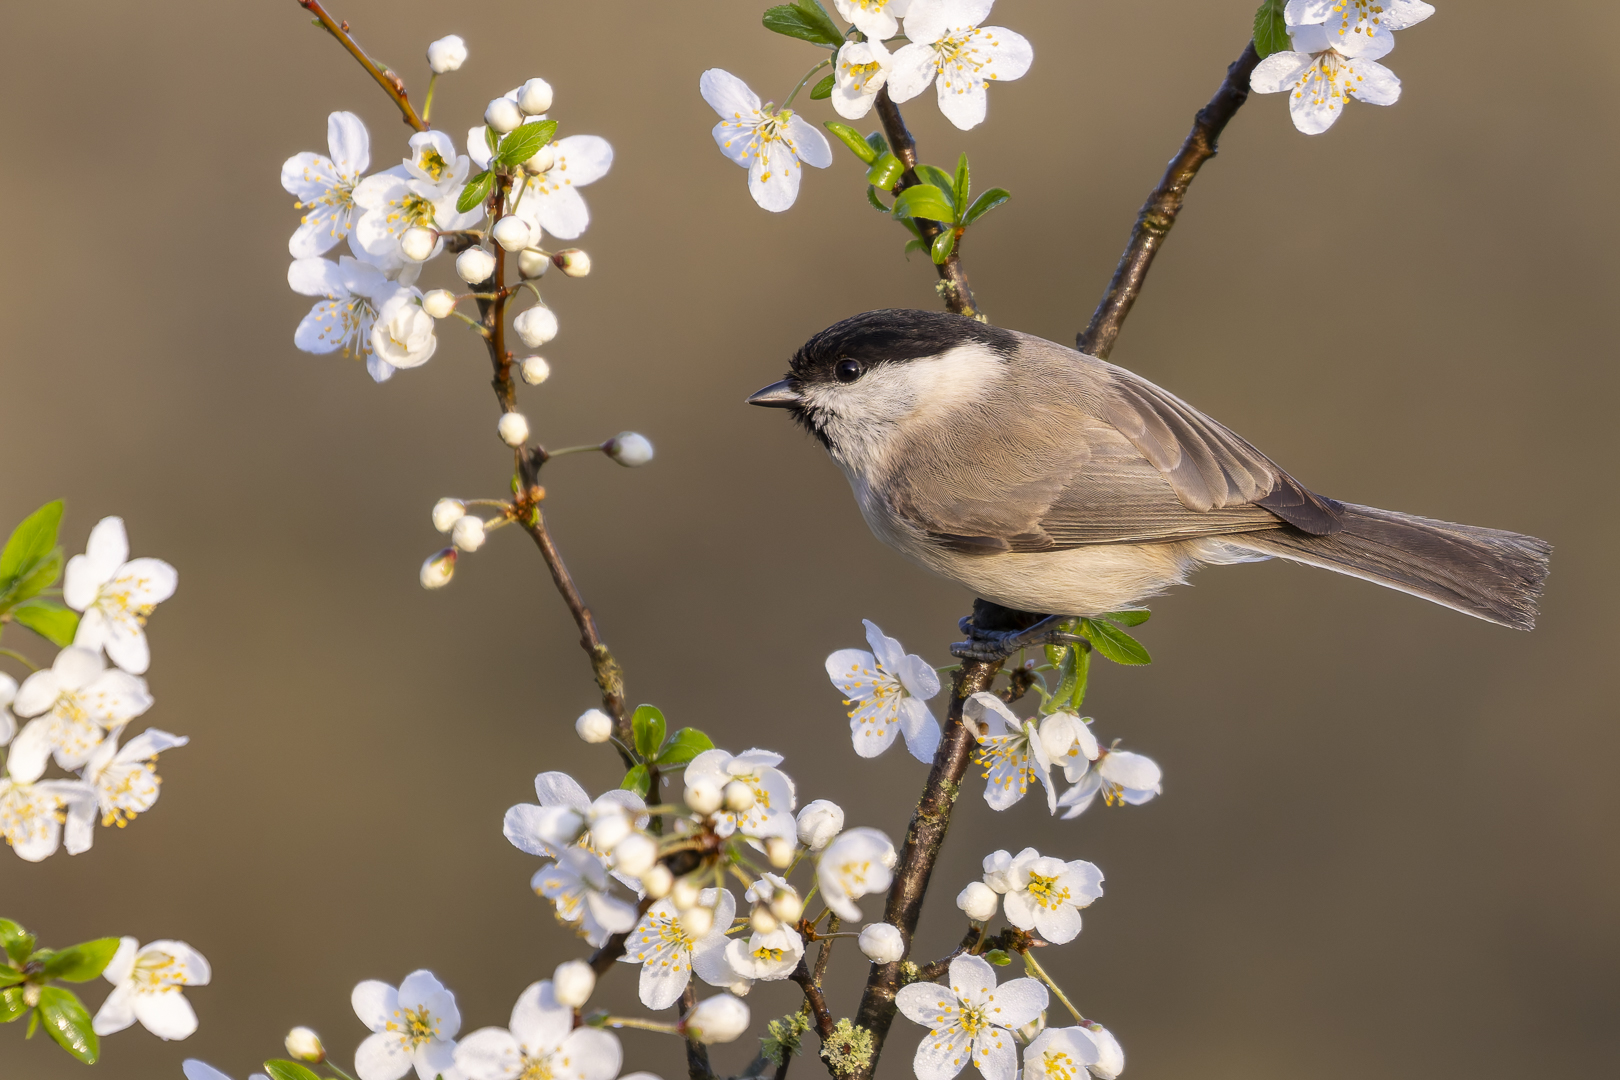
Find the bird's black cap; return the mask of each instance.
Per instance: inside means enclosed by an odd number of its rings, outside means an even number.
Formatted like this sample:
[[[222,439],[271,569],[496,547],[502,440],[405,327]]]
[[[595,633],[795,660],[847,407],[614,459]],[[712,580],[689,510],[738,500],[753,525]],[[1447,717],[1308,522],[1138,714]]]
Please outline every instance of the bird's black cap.
[[[864,367],[936,356],[961,345],[979,343],[1011,358],[1018,345],[1017,335],[966,316],[943,312],[904,309],[881,309],[852,316],[816,334],[793,356],[789,379],[800,384],[831,380],[834,366],[842,359],[855,359]]]

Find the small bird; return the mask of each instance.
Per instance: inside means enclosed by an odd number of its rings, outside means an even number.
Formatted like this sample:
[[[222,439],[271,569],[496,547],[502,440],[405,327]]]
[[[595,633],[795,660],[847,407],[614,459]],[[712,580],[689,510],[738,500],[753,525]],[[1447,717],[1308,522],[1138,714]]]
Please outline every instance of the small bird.
[[[949,313],[891,309],[855,315],[815,335],[794,355],[788,376],[747,398],[749,404],[786,409],[823,444],[849,480],[861,512],[875,535],[914,562],[1005,608],[1052,617],[1092,616],[1131,608],[1207,565],[1282,558],[1369,580],[1504,626],[1530,630],[1548,568],[1549,544],[1533,537],[1344,503],[1311,492],[1244,439],[1166,391],[1125,369],[1048,341]]]

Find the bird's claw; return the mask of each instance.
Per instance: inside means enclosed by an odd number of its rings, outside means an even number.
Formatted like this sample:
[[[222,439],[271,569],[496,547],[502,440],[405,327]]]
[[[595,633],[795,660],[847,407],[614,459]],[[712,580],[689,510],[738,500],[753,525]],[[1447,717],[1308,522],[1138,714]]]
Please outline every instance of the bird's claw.
[[[950,651],[954,657],[988,662],[1002,660],[1025,648],[1046,645],[1063,645],[1085,642],[1085,637],[1066,631],[1062,627],[1070,620],[1069,616],[1055,615],[1046,617],[1024,630],[1002,631],[984,630],[975,625],[969,617],[960,621],[960,628],[969,635],[969,640],[952,644]]]

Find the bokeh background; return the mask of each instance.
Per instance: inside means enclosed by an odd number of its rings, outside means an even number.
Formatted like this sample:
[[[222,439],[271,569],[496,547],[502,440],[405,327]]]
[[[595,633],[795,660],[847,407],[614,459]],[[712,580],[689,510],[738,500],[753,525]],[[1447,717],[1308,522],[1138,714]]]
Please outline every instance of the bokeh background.
[[[1617,12],[1587,0],[1539,16],[1508,0],[1468,0],[1403,34],[1389,62],[1406,86],[1395,108],[1353,107],[1327,136],[1298,135],[1277,96],[1250,102],[1195,188],[1114,357],[1232,425],[1316,489],[1341,498],[1545,536],[1557,547],[1540,630],[1520,635],[1345,578],[1274,563],[1213,570],[1154,605],[1151,670],[1096,668],[1090,705],[1101,731],[1157,758],[1168,770],[1164,798],[1056,823],[1032,800],[1001,816],[967,798],[945,851],[918,952],[937,956],[960,932],[952,899],[990,849],[1028,845],[1102,865],[1108,886],[1078,942],[1047,959],[1082,1007],[1123,1038],[1135,1078],[1612,1076],[1620,1059],[1616,753],[1615,378]],[[576,742],[569,725],[594,695],[570,622],[524,537],[501,533],[434,595],[416,586],[436,497],[500,494],[506,477],[482,348],[447,325],[433,362],[377,387],[355,363],[295,352],[291,332],[310,302],[285,287],[285,243],[298,217],[277,179],[284,157],[323,146],[327,112],[354,109],[371,124],[374,168],[403,154],[407,131],[374,85],[294,4],[100,3],[13,6],[0,88],[11,165],[0,173],[9,224],[0,274],[0,521],[65,495],[70,553],[103,514],[124,515],[136,550],[178,566],[180,591],[153,619],[152,723],[193,737],[162,760],[165,795],[153,812],[83,855],[0,869],[0,907],[55,943],[117,933],[189,939],[214,963],[214,985],[190,993],[203,1025],[188,1043],[166,1045],[138,1028],[107,1040],[98,1075],[173,1079],[189,1055],[244,1077],[295,1022],[315,1025],[343,1061],[365,1033],[347,1005],[353,983],[431,967],[458,993],[467,1029],[503,1023],[519,990],[580,949],[525,886],[537,863],[500,837],[500,818],[542,768],[567,768],[595,790],[617,783],[612,756]],[[898,838],[925,770],[899,755],[857,762],[821,658],[860,641],[865,616],[940,664],[970,597],[915,570],[868,535],[834,466],[781,415],[741,405],[815,329],[863,308],[933,305],[932,272],[865,203],[856,164],[842,152],[783,216],[760,211],[712,144],[697,74],[722,65],[780,100],[816,53],[758,27],[758,5],[344,2],[334,10],[421,95],[428,40],[459,31],[472,59],[440,86],[434,117],[460,139],[489,98],[537,73],[554,83],[564,132],[606,135],[618,153],[612,173],[590,189],[592,277],[543,285],[562,322],[551,382],[521,397],[540,439],[561,446],[637,428],[657,444],[658,460],[637,472],[578,457],[547,471],[553,529],[628,676],[630,694],[734,747],[784,751],[802,799],[834,798]],[[961,134],[925,98],[905,110],[928,161],[970,152],[978,180],[1015,193],[969,240],[968,270],[995,322],[1068,342],[1090,315],[1141,201],[1246,37],[1253,0],[1177,0],[1135,5],[1002,0],[993,17],[1035,43],[1034,70],[991,93],[989,123]],[[52,1080],[85,1073],[46,1040],[0,1029],[0,1074]],[[676,1046],[630,1032],[630,1061],[677,1080]],[[918,1031],[901,1021],[882,1071],[902,1078]],[[864,969],[848,950],[832,1003],[850,1013]],[[760,1021],[794,1007],[782,984],[752,997]],[[622,970],[603,1000],[630,1005],[635,972]],[[50,652],[15,628],[4,643]]]

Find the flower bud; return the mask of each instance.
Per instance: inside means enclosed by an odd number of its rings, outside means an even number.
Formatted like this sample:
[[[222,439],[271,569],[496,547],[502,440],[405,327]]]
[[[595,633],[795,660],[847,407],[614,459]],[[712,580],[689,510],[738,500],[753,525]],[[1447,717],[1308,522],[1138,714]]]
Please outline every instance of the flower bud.
[[[589,1000],[596,983],[596,975],[590,964],[581,960],[570,960],[558,966],[553,975],[553,995],[559,1004],[575,1008],[582,1006]]]
[[[537,116],[545,113],[551,108],[553,101],[553,90],[549,83],[540,78],[531,78],[517,92],[517,106],[528,116]]]
[[[957,897],[956,904],[971,920],[982,922],[992,919],[997,911],[999,900],[998,894],[981,880],[967,885]]]
[[[625,875],[639,879],[658,862],[658,843],[646,834],[633,833],[619,842],[613,849],[613,859],[615,868]]]
[[[419,581],[423,588],[431,590],[440,588],[448,584],[452,579],[458,554],[454,546],[442,550],[427,559],[422,566],[419,575]]]
[[[552,263],[558,267],[566,276],[577,278],[587,276],[591,269],[591,260],[589,254],[582,249],[572,248],[555,253],[551,258]]]
[[[324,1061],[326,1056],[323,1045],[314,1031],[308,1027],[300,1026],[292,1029],[285,1038],[285,1046],[289,1056],[295,1060],[312,1064],[318,1064]]]
[[[780,925],[779,921],[771,911],[768,906],[756,905],[750,915],[750,925],[753,931],[762,934],[769,934],[776,930]]]
[[[641,883],[646,894],[654,900],[658,900],[670,895],[674,882],[673,874],[669,869],[661,864],[656,864],[641,876]]]
[[[733,1041],[746,1031],[750,1020],[749,1008],[738,998],[730,994],[720,994],[699,1002],[683,1020],[681,1025],[688,1036],[704,1044],[720,1043]]]
[[[643,465],[652,460],[654,453],[652,444],[644,436],[634,432],[623,432],[603,444],[603,450],[618,463],[626,467],[635,467]]]
[[[708,935],[713,928],[715,919],[713,908],[698,906],[692,906],[681,912],[680,917],[681,926],[690,937],[695,940],[700,939]]]
[[[814,800],[801,809],[797,817],[797,835],[800,842],[812,852],[820,852],[843,830],[844,813],[838,805],[827,800]]]
[[[766,839],[765,844],[765,849],[768,860],[775,869],[786,869],[792,865],[796,852],[796,845],[791,841],[779,836],[773,836]]]
[[[464,251],[457,257],[456,272],[460,278],[470,284],[479,284],[491,278],[495,271],[496,265],[494,256],[481,248],[473,247]]]
[[[753,788],[745,782],[733,780],[725,785],[722,792],[724,805],[727,810],[738,813],[747,811],[755,805],[756,797]]]
[[[530,432],[528,422],[523,414],[515,412],[508,412],[503,414],[498,423],[498,434],[502,441],[508,445],[514,447],[522,446],[528,439]]]
[[[543,276],[551,265],[550,257],[537,250],[529,249],[518,253],[518,264],[519,272],[525,280],[536,279]]]
[[[1121,1044],[1107,1029],[1093,1022],[1085,1029],[1097,1048],[1099,1057],[1097,1061],[1089,1065],[1090,1072],[1101,1080],[1113,1080],[1123,1071],[1125,1064],[1125,1056]]]
[[[527,221],[515,215],[508,214],[495,223],[492,229],[492,237],[507,251],[517,251],[529,247],[533,237],[533,230]]]
[[[575,729],[580,739],[587,743],[605,743],[612,737],[614,726],[613,720],[602,710],[593,708],[585,712],[576,720]]]
[[[791,924],[797,923],[803,912],[803,902],[795,890],[789,889],[778,889],[773,896],[770,905],[771,911],[782,923]]]
[[[713,781],[703,777],[697,777],[687,783],[684,794],[684,802],[693,812],[705,816],[714,812],[720,808],[723,797],[720,787]]]
[[[463,39],[457,35],[449,35],[430,43],[427,52],[427,58],[431,69],[436,75],[458,70],[467,59],[468,51]]]
[[[698,885],[689,878],[684,877],[674,881],[670,895],[673,904],[678,911],[686,911],[695,907],[701,895],[701,890]]]
[[[529,159],[523,163],[523,170],[532,175],[542,175],[552,169],[556,162],[556,152],[554,144],[548,143],[539,150]]]
[[[464,504],[459,500],[451,498],[443,498],[436,503],[432,510],[432,521],[436,530],[442,533],[448,533],[457,521],[467,513]]]
[[[905,950],[903,938],[899,929],[892,924],[880,922],[870,924],[861,930],[858,940],[858,945],[863,954],[874,963],[890,963],[898,961],[904,956]]]
[[[520,374],[524,382],[530,385],[538,385],[544,382],[550,375],[550,366],[545,359],[537,355],[532,355],[523,359],[520,364]]]
[[[558,321],[556,315],[548,308],[542,305],[536,305],[521,312],[514,320],[514,327],[524,344],[531,349],[545,344],[555,338],[558,332]]]
[[[451,530],[452,540],[456,547],[467,552],[477,551],[486,541],[485,523],[475,515],[466,515],[456,521]]]
[[[523,124],[524,116],[517,104],[509,99],[502,97],[491,100],[484,114],[485,123],[499,135],[507,134]]]
[[[432,255],[439,239],[433,230],[417,226],[405,230],[400,236],[399,241],[400,252],[405,258],[415,262],[425,261]]]
[[[613,852],[619,844],[628,838],[633,832],[633,825],[626,813],[610,811],[602,814],[593,821],[590,830],[590,842],[597,851],[604,853]]]
[[[442,319],[448,317],[454,309],[456,304],[456,298],[452,292],[442,289],[430,290],[424,296],[422,302],[423,309],[427,314],[436,319]]]

